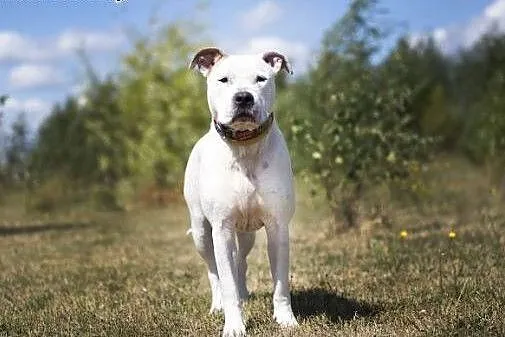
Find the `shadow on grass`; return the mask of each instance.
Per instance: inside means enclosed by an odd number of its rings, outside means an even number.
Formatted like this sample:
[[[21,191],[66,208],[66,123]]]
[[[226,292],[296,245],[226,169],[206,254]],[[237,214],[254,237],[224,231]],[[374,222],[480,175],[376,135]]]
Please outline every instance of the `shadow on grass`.
[[[351,298],[347,298],[336,292],[331,292],[326,289],[320,288],[294,290],[291,295],[292,301],[292,305],[295,316],[305,319],[316,315],[324,314],[328,319],[334,323],[350,320],[354,318],[367,317],[371,317],[379,313],[381,307],[377,304],[368,303]]]
[[[41,232],[52,231],[67,231],[83,229],[89,228],[93,226],[93,223],[85,222],[74,222],[72,223],[47,223],[34,225],[12,226],[0,226],[0,237],[5,236],[20,235],[33,234]]]

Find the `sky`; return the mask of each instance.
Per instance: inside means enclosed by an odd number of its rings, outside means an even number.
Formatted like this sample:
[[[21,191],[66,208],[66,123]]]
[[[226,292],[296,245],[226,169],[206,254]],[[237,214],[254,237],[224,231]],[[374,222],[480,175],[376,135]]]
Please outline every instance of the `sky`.
[[[165,24],[180,19],[189,19],[204,25],[206,37],[216,46],[229,53],[244,53],[277,50],[289,58],[296,74],[302,74],[313,60],[325,31],[344,14],[351,0],[262,0],[258,1],[246,0],[227,1],[205,0],[0,0],[0,94],[7,93],[10,97],[4,110],[3,126],[7,128],[24,111],[31,130],[35,130],[49,113],[54,104],[62,101],[69,95],[80,95],[86,78],[83,64],[77,55],[77,49],[84,48],[94,68],[102,75],[118,70],[121,60],[121,56],[131,50],[131,38],[135,32],[147,33],[154,17],[158,24]],[[493,25],[505,32],[505,0],[382,0],[379,5],[388,10],[388,18],[401,32],[409,35],[413,44],[431,35],[447,54],[459,48],[469,47]]]

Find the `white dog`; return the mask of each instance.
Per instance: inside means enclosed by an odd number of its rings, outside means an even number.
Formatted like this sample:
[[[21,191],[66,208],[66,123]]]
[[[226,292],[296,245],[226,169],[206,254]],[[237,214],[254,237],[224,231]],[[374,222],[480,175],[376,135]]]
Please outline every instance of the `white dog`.
[[[274,101],[275,89],[274,77],[281,69],[291,73],[290,65],[283,55],[273,52],[257,55],[226,55],[217,48],[206,48],[196,54],[190,67],[196,67],[207,79],[207,97],[212,119],[210,130],[195,144],[188,161],[185,175],[184,194],[190,213],[192,234],[196,248],[207,264],[212,294],[211,313],[224,309],[225,321],[223,336],[245,336],[245,327],[242,315],[241,304],[248,296],[246,285],[246,257],[254,243],[256,230],[265,227],[268,241],[268,252],[274,286],[273,301],[274,317],[281,326],[296,326],[297,322],[292,312],[288,281],[289,265],[289,236],[288,225],[294,212],[294,196],[291,164],[285,141],[270,109]]]

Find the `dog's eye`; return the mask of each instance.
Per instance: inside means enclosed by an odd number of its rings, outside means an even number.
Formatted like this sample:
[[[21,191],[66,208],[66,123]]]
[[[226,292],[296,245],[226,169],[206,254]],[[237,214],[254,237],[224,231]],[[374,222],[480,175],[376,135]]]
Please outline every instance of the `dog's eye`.
[[[261,76],[257,76],[256,78],[256,82],[263,82],[267,80],[265,77]]]
[[[218,80],[219,81],[222,83],[227,83],[228,82],[228,78],[226,77],[224,77]]]

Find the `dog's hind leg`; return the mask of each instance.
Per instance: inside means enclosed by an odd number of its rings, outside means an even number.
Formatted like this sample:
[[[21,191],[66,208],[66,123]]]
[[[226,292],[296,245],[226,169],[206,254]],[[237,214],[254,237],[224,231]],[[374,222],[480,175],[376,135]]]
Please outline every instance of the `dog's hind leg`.
[[[251,250],[254,244],[255,240],[255,232],[237,232],[238,250],[238,266],[237,264],[238,272],[238,287],[240,299],[244,301],[248,299],[249,295],[246,284],[247,260],[247,256]]]
[[[212,298],[210,313],[215,313],[222,310],[222,296],[217,267],[215,259],[213,242],[212,237],[212,229],[207,219],[203,217],[196,217],[191,219],[191,233],[197,250],[206,263],[208,268],[208,276],[211,288]]]

